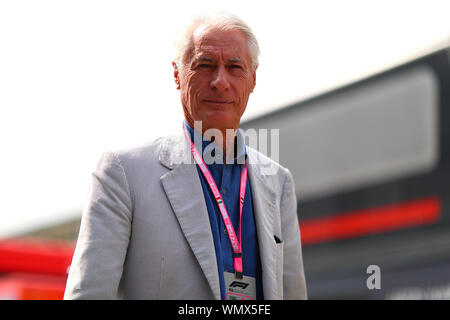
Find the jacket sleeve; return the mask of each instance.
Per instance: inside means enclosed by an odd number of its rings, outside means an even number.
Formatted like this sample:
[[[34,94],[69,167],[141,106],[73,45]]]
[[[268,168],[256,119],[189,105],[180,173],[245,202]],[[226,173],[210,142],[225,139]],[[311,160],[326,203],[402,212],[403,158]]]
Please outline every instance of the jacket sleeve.
[[[297,203],[294,183],[291,173],[286,169],[287,173],[287,177],[284,183],[281,199],[281,225],[283,237],[283,299],[307,299],[307,292],[304,271],[302,253],[301,241],[299,223],[297,213]]]
[[[119,299],[119,284],[122,276],[123,266],[131,232],[132,206],[129,188],[123,167],[115,154],[109,152],[103,154],[93,174],[88,200],[83,210],[79,234],[74,254],[70,268],[64,296],[64,299]]]

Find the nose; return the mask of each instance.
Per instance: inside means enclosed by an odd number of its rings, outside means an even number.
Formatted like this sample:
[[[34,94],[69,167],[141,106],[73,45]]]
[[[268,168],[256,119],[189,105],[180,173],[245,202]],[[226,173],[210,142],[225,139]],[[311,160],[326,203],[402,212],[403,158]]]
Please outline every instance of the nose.
[[[226,69],[225,66],[217,66],[215,74],[214,72],[213,78],[211,82],[211,88],[220,90],[221,91],[227,90],[229,87],[229,83],[228,74]]]

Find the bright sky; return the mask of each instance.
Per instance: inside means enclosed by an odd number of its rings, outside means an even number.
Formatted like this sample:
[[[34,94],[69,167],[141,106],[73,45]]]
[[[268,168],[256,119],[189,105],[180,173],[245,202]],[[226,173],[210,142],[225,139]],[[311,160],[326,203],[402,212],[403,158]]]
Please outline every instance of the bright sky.
[[[178,130],[182,120],[179,93],[175,89],[171,64],[173,37],[180,22],[189,15],[208,10],[227,11],[237,14],[252,27],[260,43],[261,53],[256,88],[250,99],[244,119],[287,105],[388,68],[450,41],[450,4],[449,0],[435,1],[245,1],[241,0],[213,1],[115,1],[111,0],[39,1],[0,1],[0,106],[1,178],[0,183],[1,205],[0,238],[35,228],[61,222],[79,215],[87,197],[91,174],[101,153],[106,150],[143,144],[160,135]]]

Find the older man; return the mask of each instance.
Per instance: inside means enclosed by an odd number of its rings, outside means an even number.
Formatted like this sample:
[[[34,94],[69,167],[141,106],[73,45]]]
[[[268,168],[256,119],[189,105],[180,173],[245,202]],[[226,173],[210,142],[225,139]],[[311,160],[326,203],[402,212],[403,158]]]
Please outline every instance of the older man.
[[[251,93],[255,86],[259,51],[257,41],[249,27],[238,17],[228,14],[198,16],[184,30],[177,42],[177,52],[173,63],[175,84],[180,91],[185,120],[180,135],[161,138],[144,147],[105,153],[93,175],[90,198],[83,212],[80,232],[68,278],[65,299],[306,299],[306,293],[295,192],[292,177],[288,170],[273,162],[243,143],[244,137],[237,130]],[[268,171],[261,163],[261,159],[271,164],[272,170]],[[213,161],[205,161],[206,150],[210,150]]]

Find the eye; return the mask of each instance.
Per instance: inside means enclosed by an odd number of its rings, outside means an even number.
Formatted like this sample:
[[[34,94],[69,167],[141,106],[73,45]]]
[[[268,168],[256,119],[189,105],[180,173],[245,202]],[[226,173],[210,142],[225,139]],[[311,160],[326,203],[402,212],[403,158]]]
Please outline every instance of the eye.
[[[235,65],[230,65],[230,68],[233,69],[242,69],[242,66],[241,65],[233,64]]]

